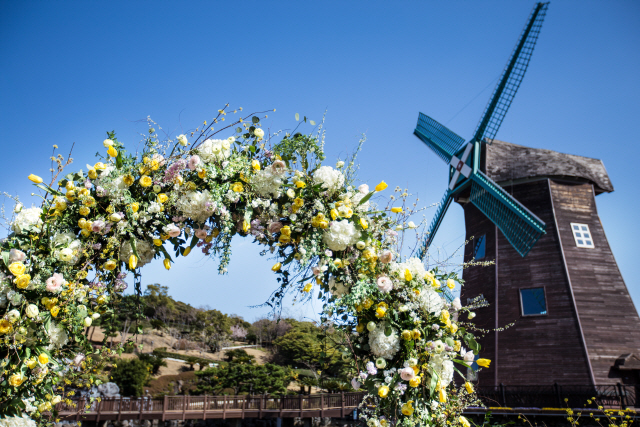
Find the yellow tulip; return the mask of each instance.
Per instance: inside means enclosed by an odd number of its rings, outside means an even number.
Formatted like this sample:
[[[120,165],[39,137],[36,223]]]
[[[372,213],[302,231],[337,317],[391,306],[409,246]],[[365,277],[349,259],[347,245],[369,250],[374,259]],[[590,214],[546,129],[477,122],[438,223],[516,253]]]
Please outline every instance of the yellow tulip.
[[[447,287],[452,290],[453,289],[455,288],[455,281],[453,279],[449,278],[446,282]]]
[[[187,247],[184,249],[183,256],[185,256],[185,257],[189,255],[191,251],[191,247]]]
[[[306,183],[303,181],[298,181],[295,183],[297,188],[304,188],[306,187]]]
[[[282,266],[283,265],[279,262],[275,263],[271,269],[274,272],[276,272],[280,270]]]
[[[169,259],[167,258],[165,258],[163,262],[164,266],[166,270],[170,270],[171,266],[171,263]]]
[[[468,393],[470,394],[474,392],[474,390],[473,385],[469,382],[465,382],[465,388],[467,392]]]
[[[471,425],[469,421],[463,416],[460,416],[459,419],[459,421],[462,427],[471,427]]]
[[[158,246],[162,246],[163,242],[161,239],[153,239],[153,241],[154,245],[160,247]]]
[[[368,221],[364,218],[360,218],[360,224],[364,231],[365,230],[368,228]]]
[[[378,307],[377,309],[376,307],[376,311],[375,315],[377,318],[381,318],[385,317],[386,313],[386,309],[382,307]]]
[[[250,223],[246,220],[244,220],[242,224],[242,228],[245,233],[249,231],[250,229]]]
[[[131,254],[129,258],[129,266],[130,270],[135,270],[137,266],[138,262],[138,259],[135,254]]]
[[[400,213],[402,212],[402,208],[398,207],[395,207],[391,208],[391,210],[393,213]]]
[[[338,216],[338,211],[334,208],[333,210],[332,208],[330,212],[332,220],[335,220]]]
[[[421,335],[421,333],[418,329],[414,329],[412,332],[412,336],[414,340],[420,339]]]
[[[383,181],[381,181],[377,186],[376,184],[375,191],[378,192],[385,190],[388,186],[384,181]]]
[[[26,364],[28,368],[33,369],[37,366],[37,360],[33,357],[25,361],[25,365]]]
[[[438,390],[438,394],[439,402],[443,403],[447,401],[447,397],[446,390],[445,388],[441,388]]]
[[[412,274],[409,269],[405,269],[404,276],[405,281],[410,282],[413,278]]]
[[[32,174],[31,173],[28,177],[28,179],[36,184],[39,184],[43,182],[43,179],[40,177],[36,175]]]
[[[491,362],[491,360],[483,358],[479,358],[481,359],[476,360],[476,362],[479,366],[483,367],[488,368]]]
[[[389,387],[385,385],[379,387],[378,392],[379,397],[382,398],[386,398],[388,395],[389,391]]]
[[[104,163],[100,162],[98,162],[94,165],[94,169],[97,170],[105,170],[106,167]]]
[[[107,151],[108,155],[112,157],[116,157],[118,155],[118,151],[112,146],[111,145]]]
[[[410,416],[413,414],[414,410],[413,405],[412,407],[413,400],[412,400],[402,405],[401,410],[402,414],[406,416]]]
[[[312,283],[308,283],[304,286],[303,291],[303,292],[307,293],[311,291],[313,287],[313,285]]]
[[[38,356],[38,361],[41,363],[39,364],[46,365],[49,361],[49,357],[45,354],[43,353]]]

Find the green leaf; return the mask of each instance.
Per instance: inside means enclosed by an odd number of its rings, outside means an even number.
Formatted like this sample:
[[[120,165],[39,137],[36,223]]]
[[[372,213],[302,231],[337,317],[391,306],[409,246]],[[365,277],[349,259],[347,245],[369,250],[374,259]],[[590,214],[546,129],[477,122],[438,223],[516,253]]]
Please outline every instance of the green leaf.
[[[256,116],[253,116],[252,119],[252,123],[259,123],[260,119]]]
[[[309,123],[314,126],[316,125],[316,122],[312,120],[310,120]]]
[[[370,192],[360,200],[359,205],[361,205],[366,202],[371,198],[374,193],[375,192]]]
[[[387,337],[391,335],[392,334],[392,330],[391,326],[386,326],[384,332]]]
[[[192,239],[190,244],[190,248],[193,249],[197,244],[199,240],[195,235],[194,235]]]
[[[10,252],[4,251],[6,252],[2,252],[2,257],[4,262],[7,267],[9,266],[9,260]]]
[[[116,158],[116,165],[117,169],[121,169],[123,165],[124,162],[122,154],[122,150],[118,150],[118,154]]]
[[[139,259],[138,253],[137,251],[136,240],[132,235],[130,238],[130,243],[133,254]]]
[[[37,187],[49,193],[57,196],[61,196],[63,195],[62,193],[58,191],[53,189],[47,185],[42,183],[40,184],[33,184]]]
[[[295,113],[295,120],[298,121],[299,121],[299,113]]]
[[[242,128],[241,127],[237,127],[236,130],[237,133],[241,133],[242,132]]]

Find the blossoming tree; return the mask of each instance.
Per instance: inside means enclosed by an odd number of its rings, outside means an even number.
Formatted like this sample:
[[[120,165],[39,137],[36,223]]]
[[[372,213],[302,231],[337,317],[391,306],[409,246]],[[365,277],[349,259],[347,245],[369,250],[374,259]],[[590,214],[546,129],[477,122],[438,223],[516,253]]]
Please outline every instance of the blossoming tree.
[[[402,206],[376,208],[371,197],[387,189],[383,181],[372,190],[366,185],[353,187],[353,163],[338,162],[337,168],[323,165],[322,139],[310,135],[286,134],[277,144],[265,136],[258,117],[249,115],[215,132],[212,126],[223,121],[227,112],[223,108],[211,124],[175,140],[159,141],[152,127],[140,154],[128,154],[112,132],[104,143],[106,156],[85,171],[74,172],[46,184],[35,174],[28,178],[46,193],[41,207],[17,207],[11,234],[0,244],[0,352],[1,356],[0,412],[5,418],[0,422],[33,425],[48,418],[62,399],[64,386],[90,387],[110,350],[92,348],[83,333],[97,317],[113,317],[115,304],[126,285],[123,279],[131,271],[139,293],[139,269],[159,256],[169,270],[175,258],[188,255],[194,248],[219,259],[219,272],[225,273],[233,235],[250,236],[277,260],[272,269],[280,284],[271,301],[277,305],[288,291],[309,297],[315,287],[325,304],[323,317],[345,333],[345,350],[353,360],[354,377],[351,385],[369,392],[362,412],[369,426],[469,424],[460,412],[475,398],[471,383],[458,388],[453,381],[455,365],[468,368],[480,348],[460,318],[465,310],[458,299],[445,298],[445,291],[459,281],[455,274],[426,269],[418,258],[402,259],[396,242],[406,219]],[[237,125],[234,134],[224,140],[213,136]],[[479,366],[489,362],[479,358]]]

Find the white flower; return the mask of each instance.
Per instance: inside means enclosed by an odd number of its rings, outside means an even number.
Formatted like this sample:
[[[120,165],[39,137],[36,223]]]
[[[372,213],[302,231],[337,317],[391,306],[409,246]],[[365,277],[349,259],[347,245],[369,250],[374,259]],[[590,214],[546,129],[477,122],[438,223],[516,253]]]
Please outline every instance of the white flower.
[[[382,292],[386,293],[390,292],[393,288],[393,284],[391,279],[388,277],[383,275],[379,277],[378,276],[377,283],[378,289]]]
[[[343,161],[338,161],[336,165],[337,168],[341,168],[344,167],[345,162]]]
[[[264,134],[264,133],[263,129],[259,128],[256,128],[254,131],[254,135],[258,138],[260,139],[263,138]]]
[[[365,195],[369,193],[369,187],[367,184],[363,184],[358,187],[358,191],[363,194],[365,194]]]
[[[182,146],[186,146],[188,145],[188,141],[186,136],[184,134],[180,134],[182,135],[177,136],[177,139],[180,145]]]
[[[136,249],[138,256],[138,267],[141,267],[149,263],[153,258],[155,254],[155,250],[153,245],[143,240],[136,239]],[[120,251],[120,260],[128,264],[129,259],[133,252],[130,241],[128,240],[122,244]]]
[[[369,345],[372,352],[376,357],[381,357],[391,361],[400,348],[400,340],[395,329],[391,328],[391,334],[388,336],[385,335],[385,328],[384,324],[379,324],[369,335]]]
[[[114,142],[110,139],[105,139],[103,142],[103,146],[106,148],[113,146]]]
[[[81,253],[81,248],[82,244],[80,240],[76,239],[76,235],[70,232],[63,233],[56,233],[51,240],[52,255],[60,261],[72,264],[76,264],[79,260]]]
[[[342,282],[337,282],[334,277],[331,277],[328,284],[329,288],[329,292],[334,296],[338,298],[340,298],[349,293],[350,287],[346,285]]]
[[[329,193],[333,193],[344,185],[344,175],[339,171],[335,170],[329,166],[322,166],[313,174],[313,178],[314,184],[321,184],[324,189],[326,189]]]
[[[162,205],[157,202],[150,202],[150,203],[147,209],[147,212],[152,213],[157,213],[161,212]]]
[[[39,232],[42,225],[42,221],[40,217],[42,214],[42,208],[32,207],[33,208],[23,209],[17,214],[15,219],[11,226],[12,230],[16,233],[19,234],[26,230],[30,227],[35,227],[38,232]]]
[[[230,144],[229,140],[214,140],[208,139],[199,146],[197,150],[200,157],[203,162],[208,163],[215,161],[221,161],[229,157],[231,153],[230,150]]]
[[[422,289],[418,297],[418,301],[420,305],[425,311],[433,314],[440,313],[440,312],[444,306],[444,301],[438,293],[432,289],[427,287]]]
[[[84,326],[86,327],[90,327],[92,323],[92,318],[90,317],[86,317],[83,321]]]
[[[281,187],[283,182],[282,177],[284,173],[284,170],[279,163],[276,167],[275,163],[255,173],[251,179],[251,184],[255,192],[261,196],[266,197],[271,195],[276,196],[280,193]]]
[[[4,418],[0,418],[0,427],[38,427],[35,421],[31,419],[28,415],[22,413],[21,417],[16,416],[10,417],[12,416],[7,416]]]
[[[416,257],[412,257],[401,263],[391,263],[390,266],[391,271],[397,274],[401,277],[404,277],[405,271],[409,270],[413,277],[422,279],[426,275],[426,271],[424,267],[423,263],[420,259]]]
[[[50,340],[50,344],[47,348],[50,350],[56,348],[60,348],[67,344],[68,340],[68,336],[64,328],[55,322],[52,321],[47,331]]]
[[[294,198],[295,196],[295,191],[292,189],[288,189],[286,192],[287,196],[290,198]]]
[[[354,390],[358,390],[361,386],[361,383],[355,378],[354,377],[351,381],[351,384],[354,389]]]
[[[429,367],[431,371],[437,375],[440,381],[442,387],[446,387],[453,380],[454,368],[453,362],[441,354],[435,354],[437,355],[432,355],[429,361]]]
[[[452,302],[451,304],[453,309],[456,310],[456,311],[461,309],[462,307],[461,302],[459,297],[456,297]]]
[[[360,239],[360,233],[356,228],[354,224],[345,219],[341,221],[333,221],[330,227],[324,232],[323,239],[324,243],[333,251],[340,251],[345,250],[348,246],[353,245]]]
[[[13,309],[6,314],[7,320],[12,323],[14,323],[18,320],[20,319],[20,313],[18,310],[14,309]]]
[[[409,221],[407,225],[409,227],[407,228],[413,229],[417,228],[416,224],[412,221]]]
[[[178,199],[175,206],[180,211],[186,216],[199,223],[203,222],[213,214],[211,207],[214,201],[213,196],[208,190],[203,190],[202,192],[196,191],[192,191],[187,193]]]
[[[25,314],[30,318],[34,318],[39,315],[39,310],[37,306],[33,304],[29,304],[26,308],[25,310]]]

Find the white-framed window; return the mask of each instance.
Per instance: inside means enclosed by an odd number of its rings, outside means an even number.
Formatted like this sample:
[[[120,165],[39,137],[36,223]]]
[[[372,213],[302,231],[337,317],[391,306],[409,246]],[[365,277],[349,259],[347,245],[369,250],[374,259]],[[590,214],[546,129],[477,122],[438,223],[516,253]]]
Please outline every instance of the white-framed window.
[[[588,225],[584,224],[576,223],[570,223],[573,234],[577,247],[582,248],[594,248],[593,238],[590,232]]]

